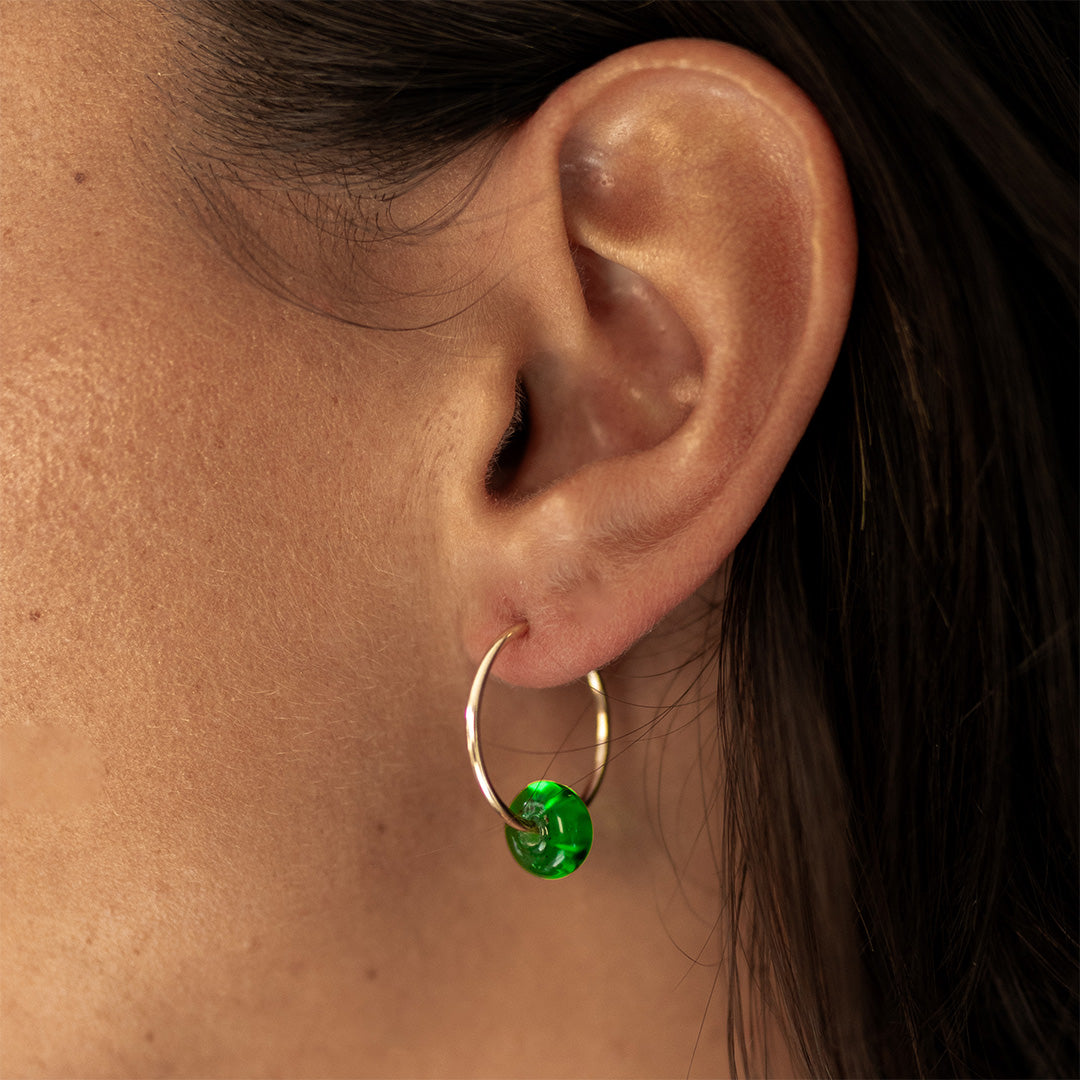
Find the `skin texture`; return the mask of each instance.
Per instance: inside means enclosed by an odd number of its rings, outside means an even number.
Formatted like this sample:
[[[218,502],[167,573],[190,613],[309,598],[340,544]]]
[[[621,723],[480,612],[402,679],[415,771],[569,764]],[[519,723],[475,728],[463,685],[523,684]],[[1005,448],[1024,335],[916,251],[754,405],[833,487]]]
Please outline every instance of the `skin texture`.
[[[756,513],[820,394],[846,320],[855,244],[836,151],[808,102],[763,64],[722,46],[671,42],[570,82],[504,149],[468,212],[436,235],[377,245],[343,291],[344,253],[306,231],[271,197],[251,206],[270,246],[295,245],[295,290],[314,306],[424,329],[396,332],[353,327],[280,297],[248,276],[201,226],[169,148],[182,134],[165,101],[176,61],[162,15],[150,5],[62,3],[1,6],[3,179],[3,740],[0,1067],[6,1076],[685,1075],[718,1075],[727,1068],[712,925],[718,905],[702,795],[711,783],[706,681],[669,673],[701,647],[708,604],[695,596]],[[616,711],[614,760],[594,810],[596,845],[583,871],[559,884],[530,879],[513,862],[468,770],[461,712],[476,660],[513,614],[537,627],[499,670],[518,686],[556,686],[635,648],[607,673]],[[718,105],[747,141],[727,159],[748,204],[786,205],[776,232],[736,260],[692,246],[701,224],[678,213],[685,191],[636,218],[597,188],[598,171],[647,179],[658,145],[614,123],[621,114],[647,130],[652,100],[699,131]],[[494,688],[488,698],[489,763],[505,798],[547,769],[559,745],[588,746],[586,691]],[[515,490],[495,502],[483,492],[486,464],[510,416],[519,369],[536,400],[536,434]],[[742,321],[720,343],[701,313],[717,298],[752,325],[739,297],[763,297],[776,332],[754,350],[739,351]],[[477,161],[463,160],[398,202],[399,221],[422,220],[463,185]],[[550,775],[574,784],[588,768],[589,750],[558,759]],[[795,252],[800,269],[769,293],[753,286]],[[747,133],[748,102],[774,141],[769,155]],[[692,160],[693,171],[719,169],[715,145]],[[653,351],[623,347],[652,333],[666,343]],[[658,706],[689,696],[651,727]],[[773,1037],[773,1070],[789,1069]]]

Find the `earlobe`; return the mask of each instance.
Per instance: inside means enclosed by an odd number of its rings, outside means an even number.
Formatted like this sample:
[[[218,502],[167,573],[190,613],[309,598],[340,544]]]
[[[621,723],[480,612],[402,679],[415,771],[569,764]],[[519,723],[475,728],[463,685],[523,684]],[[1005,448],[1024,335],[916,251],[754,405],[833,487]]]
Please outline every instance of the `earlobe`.
[[[845,329],[854,279],[855,233],[846,179],[831,135],[811,103],[778,70],[744,51],[715,42],[668,40],[618,53],[564,85],[510,142],[485,195],[521,207],[521,192],[537,192],[508,222],[503,290],[526,315],[517,343],[530,420],[518,466],[494,498],[473,501],[472,541],[460,544],[458,570],[471,589],[463,614],[466,648],[475,660],[509,624],[524,619],[531,629],[499,658],[499,675],[521,685],[565,682],[614,659],[705,581],[730,553],[763,505],[809,421],[835,361]]]

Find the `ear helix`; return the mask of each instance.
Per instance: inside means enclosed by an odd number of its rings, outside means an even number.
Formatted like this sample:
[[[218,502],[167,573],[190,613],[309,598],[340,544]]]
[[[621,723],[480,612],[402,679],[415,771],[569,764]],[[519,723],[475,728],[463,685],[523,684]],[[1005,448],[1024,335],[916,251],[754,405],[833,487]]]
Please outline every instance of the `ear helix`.
[[[528,623],[520,623],[503,633],[487,652],[480,664],[472,685],[465,713],[468,752],[473,769],[484,797],[505,823],[505,835],[512,855],[524,869],[542,878],[555,879],[567,876],[581,865],[591,849],[593,831],[588,806],[600,787],[609,755],[610,739],[607,694],[599,673],[591,670],[587,677],[596,712],[596,746],[593,772],[585,791],[580,795],[567,786],[543,779],[528,784],[508,806],[496,792],[487,774],[480,743],[480,713],[484,689],[491,666],[505,643],[528,632]]]
[[[490,294],[491,363],[484,365],[485,420],[463,476],[471,529],[451,551],[463,586],[461,626],[466,651],[478,659],[520,611],[532,616],[528,637],[503,650],[500,668],[519,686],[557,686],[626,652],[722,565],[766,503],[821,397],[843,339],[857,265],[854,222],[841,159],[822,119],[798,88],[765,61],[719,41],[652,42],[613,55],[565,83],[509,138],[482,191],[483,208],[499,226],[495,261],[500,286]],[[511,418],[511,374],[524,371],[527,401],[501,441],[494,432]],[[486,486],[483,464],[498,443]]]

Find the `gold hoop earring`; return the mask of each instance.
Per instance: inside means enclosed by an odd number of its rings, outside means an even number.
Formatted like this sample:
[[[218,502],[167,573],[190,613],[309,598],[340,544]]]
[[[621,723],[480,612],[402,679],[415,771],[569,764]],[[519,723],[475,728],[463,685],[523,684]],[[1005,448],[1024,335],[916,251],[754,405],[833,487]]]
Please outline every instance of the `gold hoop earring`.
[[[529,624],[520,623],[506,631],[489,649],[480,664],[472,684],[465,713],[468,751],[475,775],[485,799],[504,821],[507,842],[514,859],[531,874],[550,879],[563,878],[581,866],[591,847],[593,831],[588,806],[601,786],[609,755],[610,739],[607,693],[599,673],[594,670],[587,675],[596,713],[596,745],[593,770],[587,789],[580,795],[570,788],[549,780],[534,781],[526,786],[509,806],[498,796],[487,774],[480,745],[480,712],[484,689],[491,666],[506,642],[525,633]]]

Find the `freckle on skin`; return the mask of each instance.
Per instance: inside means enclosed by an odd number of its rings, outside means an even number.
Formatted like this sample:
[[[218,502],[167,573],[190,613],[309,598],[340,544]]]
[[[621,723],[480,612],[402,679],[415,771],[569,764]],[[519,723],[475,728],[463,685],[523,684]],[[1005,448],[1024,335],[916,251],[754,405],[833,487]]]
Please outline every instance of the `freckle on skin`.
[[[79,171],[75,172],[73,177],[74,181],[77,185],[82,184],[86,179],[86,173]]]

